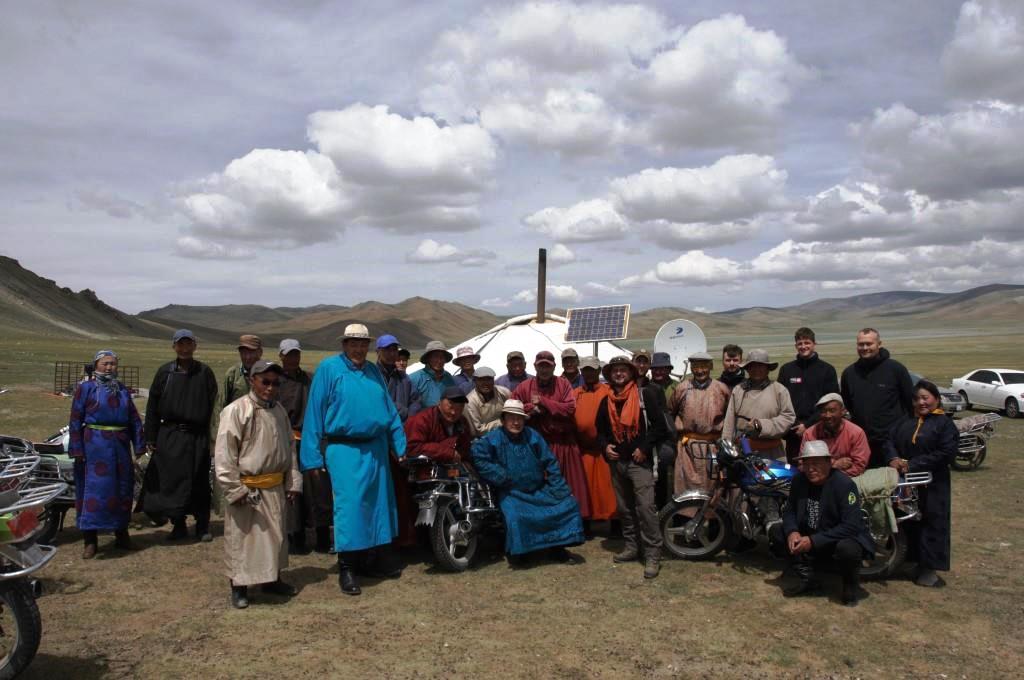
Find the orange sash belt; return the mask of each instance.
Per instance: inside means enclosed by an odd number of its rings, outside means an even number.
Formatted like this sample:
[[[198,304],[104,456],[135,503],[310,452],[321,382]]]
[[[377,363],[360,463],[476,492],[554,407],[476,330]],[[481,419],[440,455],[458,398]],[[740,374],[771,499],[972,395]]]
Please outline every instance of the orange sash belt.
[[[284,472],[275,472],[273,473],[267,473],[259,475],[242,475],[240,478],[241,483],[250,488],[267,489],[273,488],[283,484],[284,480]]]
[[[748,439],[751,449],[755,451],[764,451],[777,449],[783,445],[782,439]]]
[[[717,441],[721,436],[721,432],[713,432],[704,434],[692,432],[685,432],[682,437],[682,442],[684,445],[689,441],[693,440],[709,442]]]

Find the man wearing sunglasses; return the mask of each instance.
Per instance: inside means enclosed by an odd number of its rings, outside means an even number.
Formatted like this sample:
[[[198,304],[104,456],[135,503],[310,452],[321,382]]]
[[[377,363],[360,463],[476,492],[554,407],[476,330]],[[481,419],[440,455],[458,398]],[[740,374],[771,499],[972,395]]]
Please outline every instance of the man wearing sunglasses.
[[[296,588],[280,580],[280,570],[288,565],[288,549],[286,541],[286,507],[295,503],[302,490],[302,480],[292,446],[292,430],[287,410],[278,400],[283,370],[279,364],[260,359],[249,368],[251,390],[248,395],[229,404],[222,412],[217,434],[215,453],[216,478],[225,496],[224,529],[227,573],[231,586],[231,603],[236,608],[243,609],[249,605],[248,586],[261,584],[264,592],[287,596],[296,595]]]

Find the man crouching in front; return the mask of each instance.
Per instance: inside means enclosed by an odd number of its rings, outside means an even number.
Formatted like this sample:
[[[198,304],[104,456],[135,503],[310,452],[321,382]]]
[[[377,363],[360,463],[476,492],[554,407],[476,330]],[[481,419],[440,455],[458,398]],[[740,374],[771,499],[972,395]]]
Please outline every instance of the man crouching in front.
[[[280,569],[288,565],[288,552],[285,533],[286,503],[293,503],[302,491],[302,484],[291,442],[292,433],[287,411],[276,399],[282,374],[281,365],[260,359],[250,369],[251,390],[248,395],[229,404],[221,413],[216,442],[215,459],[216,477],[226,499],[224,526],[227,574],[231,584],[231,604],[239,610],[248,606],[248,585],[263,584],[263,591],[288,596],[296,595],[296,588],[280,580]]]
[[[771,532],[773,550],[776,554],[789,553],[792,569],[800,581],[783,592],[786,597],[819,594],[822,584],[815,578],[815,567],[829,560],[836,562],[842,578],[841,602],[847,606],[855,606],[863,593],[858,583],[861,560],[874,555],[874,544],[861,511],[861,502],[855,483],[842,471],[832,468],[832,460],[825,441],[804,441],[797,458],[802,470],[793,479],[789,496],[783,511],[782,525],[773,525]]]

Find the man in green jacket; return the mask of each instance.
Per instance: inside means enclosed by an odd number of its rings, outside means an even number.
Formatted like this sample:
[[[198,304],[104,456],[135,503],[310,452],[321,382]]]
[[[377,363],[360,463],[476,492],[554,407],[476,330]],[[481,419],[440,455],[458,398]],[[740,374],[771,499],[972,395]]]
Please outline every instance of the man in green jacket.
[[[229,368],[224,377],[224,381],[211,420],[211,441],[215,441],[219,425],[221,411],[235,400],[248,394],[250,390],[249,372],[254,363],[262,357],[263,348],[261,338],[255,335],[245,334],[239,337],[238,351],[240,358],[240,363]],[[214,511],[221,515],[223,497],[218,486],[214,483],[211,475],[211,483],[214,491],[212,501]]]

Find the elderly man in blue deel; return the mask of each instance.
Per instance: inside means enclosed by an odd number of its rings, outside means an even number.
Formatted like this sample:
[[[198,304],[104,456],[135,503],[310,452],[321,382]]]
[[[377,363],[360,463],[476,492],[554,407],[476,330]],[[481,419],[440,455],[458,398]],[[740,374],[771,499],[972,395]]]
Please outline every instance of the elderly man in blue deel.
[[[316,369],[307,404],[300,450],[300,467],[304,471],[326,467],[330,475],[334,496],[334,534],[339,566],[339,585],[343,593],[357,596],[361,591],[356,573],[367,551],[379,546],[387,547],[398,533],[397,507],[389,461],[391,450],[400,458],[405,456],[406,441],[400,417],[377,366],[366,361],[370,340],[368,329],[363,324],[349,324],[341,336],[343,353],[324,360]]]
[[[577,563],[580,558],[566,550],[566,546],[581,545],[585,539],[579,506],[560,470],[558,462],[541,435],[535,430],[526,426],[527,416],[521,400],[510,399],[505,402],[502,412],[502,427],[491,431],[472,444],[471,461],[481,478],[494,488],[506,527],[506,550],[510,566],[522,566],[530,553],[547,549],[550,558],[560,562]]]

